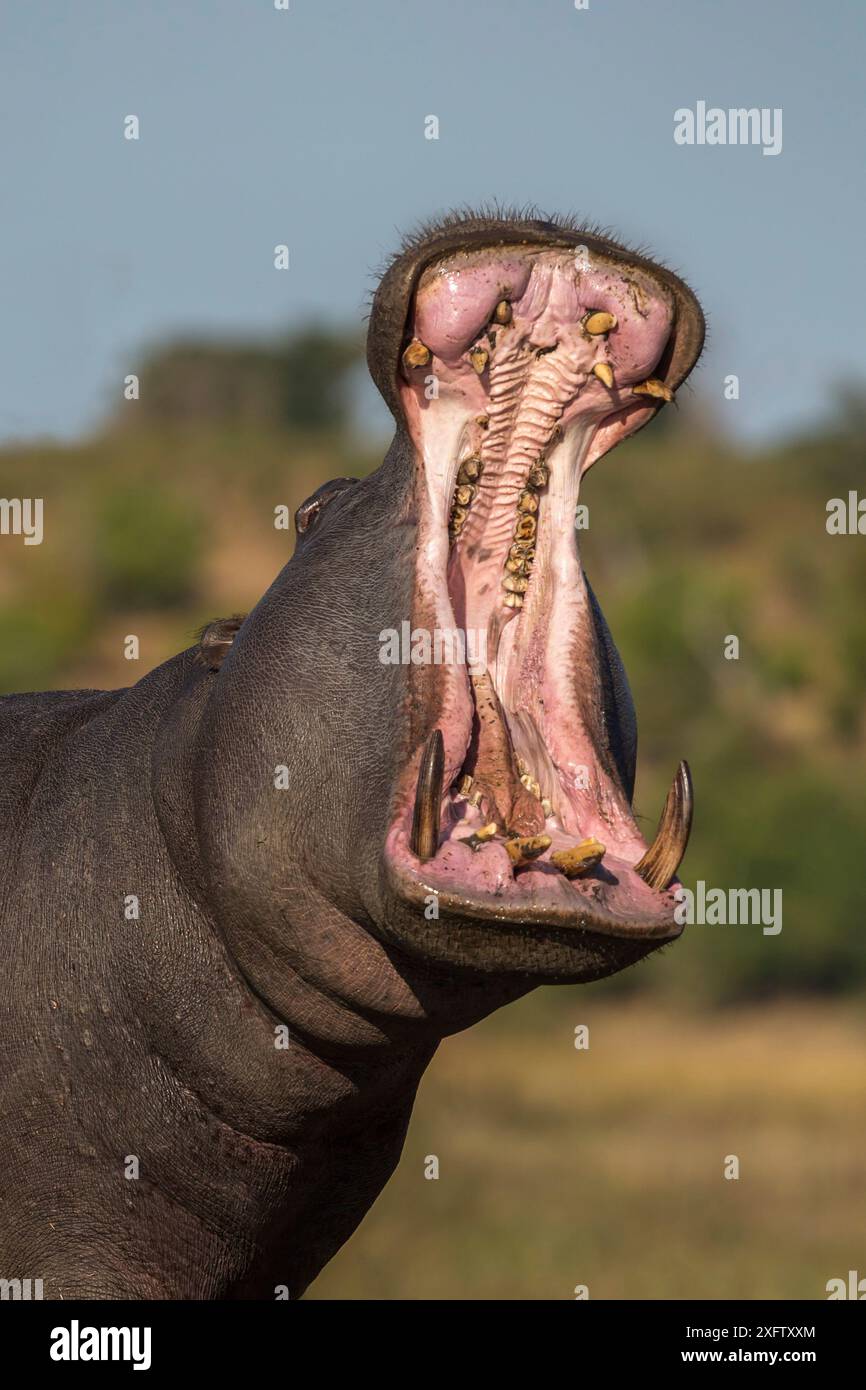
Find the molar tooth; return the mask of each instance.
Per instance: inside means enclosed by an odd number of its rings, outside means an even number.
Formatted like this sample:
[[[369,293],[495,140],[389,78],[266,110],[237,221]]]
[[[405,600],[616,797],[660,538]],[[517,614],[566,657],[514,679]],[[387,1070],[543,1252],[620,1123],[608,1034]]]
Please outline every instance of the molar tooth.
[[[534,516],[528,513],[522,513],[519,518],[515,532],[516,538],[525,540],[534,539],[536,532],[536,520]]]
[[[504,299],[496,305],[494,312],[494,318],[497,323],[505,325],[511,323],[513,317],[513,313],[511,305],[507,300]]]
[[[617,326],[617,320],[614,315],[603,311],[597,311],[588,315],[583,324],[585,331],[594,336],[607,333]]]
[[[635,385],[631,388],[632,392],[638,394],[644,394],[670,402],[674,399],[673,392],[664,383],[657,379],[653,378],[649,378],[645,382]]]
[[[403,353],[403,365],[409,370],[427,365],[431,358],[431,353],[428,347],[416,338],[412,340]]]
[[[527,482],[529,486],[538,489],[542,488],[547,485],[549,478],[549,471],[547,467],[543,462],[539,461],[533,466],[528,475]]]
[[[522,513],[533,513],[538,510],[539,500],[536,494],[529,490],[523,490],[519,496],[518,501],[518,510]]]
[[[529,837],[514,837],[506,841],[505,848],[515,867],[520,867],[530,863],[541,855],[549,848],[551,841],[549,836],[542,834]]]
[[[525,593],[528,587],[528,579],[514,574],[510,573],[503,578],[502,583],[503,588],[510,594],[521,594]]]
[[[476,373],[480,376],[484,371],[487,365],[489,357],[489,353],[486,349],[479,347],[475,347],[469,354],[469,359],[472,366]]]
[[[475,482],[480,476],[483,470],[483,465],[481,460],[476,456],[471,456],[462,461],[457,476],[457,480],[459,484]]]
[[[608,389],[612,389],[614,384],[614,374],[612,369],[608,363],[604,362],[596,362],[592,368],[592,372]]]
[[[521,561],[526,561],[530,563],[534,560],[535,548],[532,539],[516,540],[511,546],[509,552],[509,558]]]
[[[454,536],[458,535],[464,526],[468,513],[466,509],[456,505],[452,510],[449,523],[449,528]]]
[[[476,418],[476,424],[482,429],[486,430],[489,425],[489,417],[486,415],[481,415]]]
[[[550,856],[551,862],[569,879],[581,876],[595,867],[600,863],[606,851],[605,846],[592,836],[565,850],[558,851]]]
[[[455,496],[456,503],[461,507],[468,507],[474,498],[475,494],[475,488],[468,484],[463,484],[456,489]]]
[[[504,602],[507,607],[517,609],[522,608],[524,603],[523,596],[517,593],[507,592],[504,596]]]

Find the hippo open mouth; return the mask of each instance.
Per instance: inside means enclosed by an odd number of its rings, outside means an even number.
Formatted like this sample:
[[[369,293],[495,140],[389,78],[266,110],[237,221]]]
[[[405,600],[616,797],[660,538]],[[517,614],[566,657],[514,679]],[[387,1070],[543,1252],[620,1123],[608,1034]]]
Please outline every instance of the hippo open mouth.
[[[669,402],[700,352],[704,323],[692,294],[673,274],[594,237],[560,237],[551,227],[511,243],[472,245],[471,237],[416,270],[401,345],[396,391],[415,451],[418,540],[412,622],[413,747],[397,787],[385,854],[388,876],[400,898],[419,907],[434,894],[442,911],[464,918],[659,942],[679,935],[673,891],[692,822],[692,789],[687,763],[678,766],[653,845],[648,848],[632,813],[636,744],[634,713],[622,665],[580,563],[575,522],[581,478],[590,466]]]

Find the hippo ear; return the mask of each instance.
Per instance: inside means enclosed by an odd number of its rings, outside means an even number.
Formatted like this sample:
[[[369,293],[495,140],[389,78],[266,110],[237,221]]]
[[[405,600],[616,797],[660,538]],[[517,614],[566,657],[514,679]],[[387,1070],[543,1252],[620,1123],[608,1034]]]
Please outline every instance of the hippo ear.
[[[345,490],[359,481],[357,478],[344,478],[331,479],[319,488],[304,502],[297,509],[294,516],[296,533],[299,539],[305,535],[318,518],[324,507]]]

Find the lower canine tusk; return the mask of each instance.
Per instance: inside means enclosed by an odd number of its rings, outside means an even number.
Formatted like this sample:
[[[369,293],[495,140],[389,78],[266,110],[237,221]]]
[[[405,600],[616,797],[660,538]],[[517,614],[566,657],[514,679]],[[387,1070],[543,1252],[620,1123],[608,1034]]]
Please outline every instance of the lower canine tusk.
[[[444,743],[441,730],[435,729],[428,738],[422,755],[418,776],[410,847],[413,853],[423,862],[434,857],[438,847],[440,812],[444,771]]]
[[[691,829],[694,805],[693,786],[688,762],[682,760],[667,796],[654,841],[640,861],[635,866],[635,871],[651,887],[658,890],[666,890],[675,875],[685,853]]]

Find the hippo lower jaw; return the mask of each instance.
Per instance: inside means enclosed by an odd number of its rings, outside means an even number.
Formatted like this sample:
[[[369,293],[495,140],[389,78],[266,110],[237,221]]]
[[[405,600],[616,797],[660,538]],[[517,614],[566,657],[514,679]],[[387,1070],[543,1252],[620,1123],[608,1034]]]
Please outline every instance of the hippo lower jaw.
[[[647,950],[678,936],[674,876],[688,842],[693,802],[687,764],[679,765],[653,846],[649,850],[632,814],[635,736],[626,679],[579,561],[574,521],[582,474],[673,395],[663,376],[676,313],[675,297],[660,278],[601,256],[577,270],[570,250],[514,246],[445,257],[421,276],[409,316],[399,389],[415,452],[419,538],[412,628],[431,644],[412,659],[433,663],[433,678],[410,671],[415,708],[433,715],[412,739],[413,754],[399,781],[385,851],[386,880],[393,896],[423,922],[423,948],[428,953],[436,924],[424,920],[423,907],[435,897],[439,913],[456,922],[521,929],[515,962],[531,963],[525,932],[608,937]],[[611,941],[598,974],[621,967]]]

